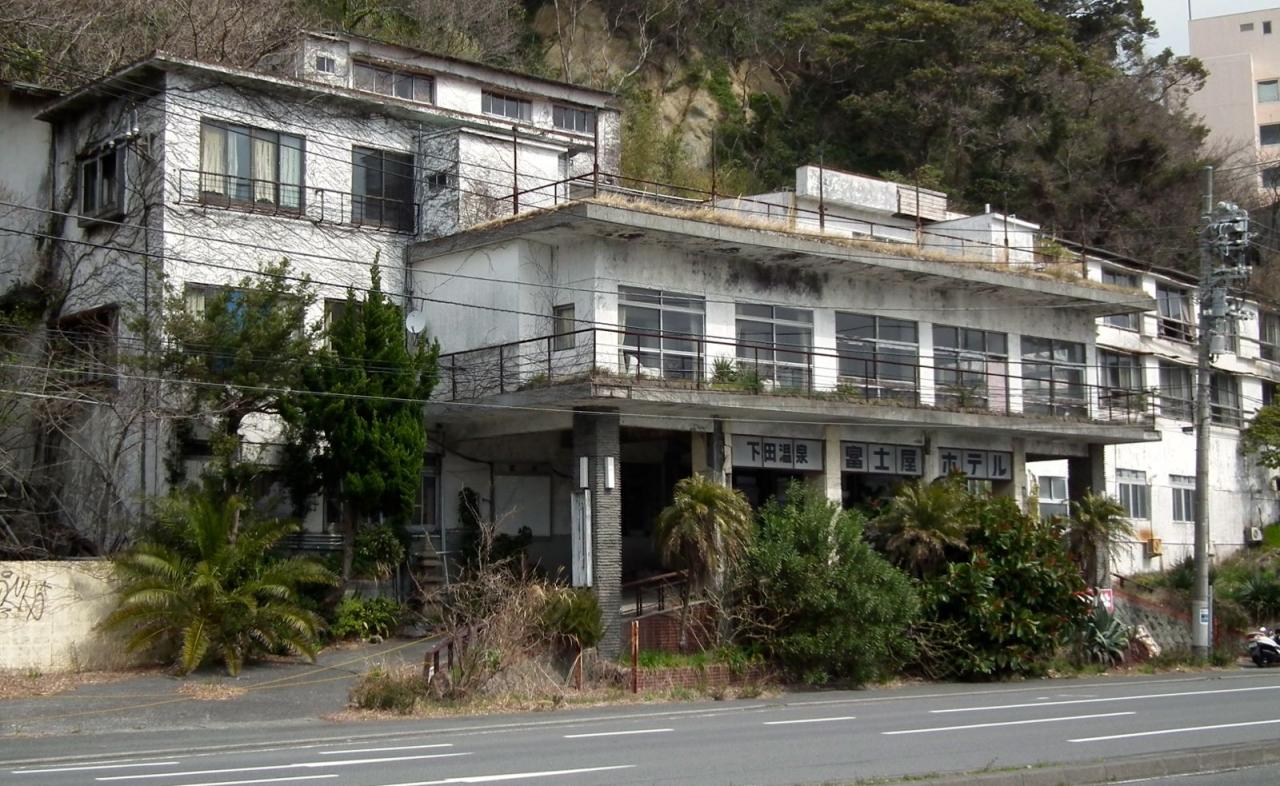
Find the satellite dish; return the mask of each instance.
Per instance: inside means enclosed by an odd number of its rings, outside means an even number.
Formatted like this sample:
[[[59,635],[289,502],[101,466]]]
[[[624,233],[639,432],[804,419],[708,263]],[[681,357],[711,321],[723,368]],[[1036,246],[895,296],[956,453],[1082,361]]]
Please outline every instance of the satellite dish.
[[[409,312],[406,316],[406,325],[409,331],[415,334],[421,333],[426,329],[428,316],[425,311],[419,310]]]

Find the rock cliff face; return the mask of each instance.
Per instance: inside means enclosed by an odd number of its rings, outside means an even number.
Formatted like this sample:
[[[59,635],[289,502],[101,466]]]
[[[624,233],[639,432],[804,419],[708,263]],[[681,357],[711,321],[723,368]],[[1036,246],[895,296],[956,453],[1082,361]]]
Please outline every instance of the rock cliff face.
[[[752,92],[784,96],[786,87],[765,64],[750,59],[729,63],[690,44],[678,48],[665,40],[655,40],[638,31],[634,18],[611,17],[596,3],[575,4],[545,2],[529,20],[533,32],[546,43],[544,64],[547,72],[569,81],[618,92],[629,107],[642,112],[652,108],[657,124],[657,133],[678,143],[684,164],[700,169],[709,168],[712,131],[731,109],[745,106]]]

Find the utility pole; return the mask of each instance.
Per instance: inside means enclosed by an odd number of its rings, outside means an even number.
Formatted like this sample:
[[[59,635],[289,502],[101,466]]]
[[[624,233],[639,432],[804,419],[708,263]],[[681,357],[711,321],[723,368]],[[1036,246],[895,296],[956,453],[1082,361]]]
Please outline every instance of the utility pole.
[[[1205,228],[1201,237],[1201,269],[1199,295],[1198,369],[1194,419],[1196,442],[1196,473],[1194,550],[1195,582],[1193,587],[1191,616],[1193,656],[1206,659],[1211,653],[1212,612],[1209,579],[1210,503],[1209,485],[1210,463],[1212,357],[1225,350],[1226,322],[1241,317],[1241,309],[1229,305],[1228,292],[1231,284],[1246,279],[1249,273],[1246,254],[1250,240],[1248,213],[1234,203],[1213,203],[1213,167],[1206,167],[1202,213]]]

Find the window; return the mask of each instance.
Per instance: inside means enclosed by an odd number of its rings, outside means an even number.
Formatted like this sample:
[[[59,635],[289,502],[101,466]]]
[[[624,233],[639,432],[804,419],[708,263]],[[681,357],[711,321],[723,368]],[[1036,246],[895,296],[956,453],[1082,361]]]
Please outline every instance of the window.
[[[1147,484],[1146,473],[1138,470],[1116,469],[1118,500],[1126,512],[1127,517],[1133,519],[1149,519],[1149,488]]]
[[[315,65],[316,71],[320,73],[333,74],[336,72],[336,60],[330,56],[322,54],[318,54],[315,59]]]
[[[851,388],[851,392],[866,398],[916,400],[918,387],[918,329],[917,322],[884,317],[837,312],[835,316],[840,385]]]
[[[813,342],[813,314],[812,310],[741,303],[736,306],[736,322],[737,354],[741,364],[754,368],[762,380],[771,381],[783,387],[802,388],[810,385],[811,357]]]
[[[1024,411],[1028,413],[1082,417],[1087,415],[1087,401],[1085,389],[1085,348],[1083,343],[1026,336],[1022,338]]]
[[[594,110],[558,105],[553,105],[553,123],[556,128],[581,133],[593,133],[595,125],[595,114]]]
[[[1170,475],[1170,482],[1172,494],[1172,521],[1182,523],[1190,523],[1194,521],[1195,515],[1195,480],[1193,476]]]
[[[397,231],[410,232],[414,231],[416,207],[414,202],[413,155],[353,146],[352,199],[352,224],[393,229]]]
[[[1269,20],[1262,23],[1263,27],[1262,31],[1264,35],[1270,35],[1272,32],[1272,24]]]
[[[80,215],[87,219],[115,219],[121,217],[124,211],[124,170],[125,152],[123,148],[112,147],[82,159],[80,166],[80,188],[81,204]]]
[[[1037,479],[1039,494],[1038,498],[1041,518],[1047,519],[1053,516],[1061,516],[1065,517],[1069,515],[1069,507],[1067,483],[1067,478],[1060,476],[1042,476]]]
[[[622,359],[625,371],[630,374],[660,376],[667,379],[696,380],[702,375],[702,341],[704,334],[705,302],[702,297],[634,287],[619,286],[619,320],[626,333],[623,337]]]
[[[1189,291],[1183,289],[1161,285],[1157,285],[1157,302],[1159,318],[1158,336],[1184,342],[1192,342],[1196,334],[1192,313]]]
[[[1254,23],[1241,23],[1240,26],[1240,32],[1250,32],[1254,30]]]
[[[1242,414],[1239,387],[1239,381],[1236,376],[1222,372],[1213,372],[1210,378],[1210,412],[1212,422],[1225,426],[1240,427],[1242,423]]]
[[[988,409],[1002,412],[1007,410],[1008,396],[1007,337],[1005,333],[958,327],[935,325],[933,332],[935,376],[937,388],[936,400],[938,405],[951,407]]]
[[[353,67],[353,89],[424,103],[434,103],[434,78],[427,75],[378,67],[363,63],[356,63]]]
[[[1101,275],[1101,283],[1136,290],[1141,288],[1139,277],[1135,274],[1103,267]],[[1110,315],[1103,318],[1103,323],[1110,326],[1128,330],[1140,330],[1140,315],[1135,313]]]
[[[1144,409],[1144,376],[1141,358],[1132,354],[1100,350],[1098,356],[1101,391],[1100,404],[1107,413],[1127,413]]]
[[[1159,414],[1166,417],[1188,421],[1192,420],[1193,406],[1193,385],[1194,369],[1190,367],[1162,360],[1159,364]]]
[[[1270,380],[1261,380],[1261,406],[1269,406],[1276,402],[1277,383]]]
[[[301,137],[259,129],[205,120],[201,127],[200,200],[207,204],[300,212],[303,205],[303,141]]]
[[[1273,166],[1262,170],[1261,175],[1262,187],[1272,189],[1280,189],[1280,166]]]
[[[485,91],[482,94],[482,112],[486,114],[504,117],[529,122],[532,118],[532,103],[528,100]]]
[[[1271,79],[1257,82],[1257,103],[1263,103],[1280,102],[1280,79]]]
[[[1259,126],[1259,143],[1264,146],[1276,145],[1280,145],[1280,123],[1274,124],[1267,124]]]
[[[574,332],[576,328],[575,305],[571,304],[557,305],[553,309],[552,327],[553,333],[553,350],[561,350],[572,349],[575,345],[576,336]]]
[[[59,381],[71,386],[92,385],[116,387],[115,365],[118,308],[112,305],[69,315],[58,320],[50,345],[53,367],[60,372]]]
[[[445,171],[429,173],[425,176],[427,189],[433,191],[444,190],[452,187],[453,178],[449,172]]]

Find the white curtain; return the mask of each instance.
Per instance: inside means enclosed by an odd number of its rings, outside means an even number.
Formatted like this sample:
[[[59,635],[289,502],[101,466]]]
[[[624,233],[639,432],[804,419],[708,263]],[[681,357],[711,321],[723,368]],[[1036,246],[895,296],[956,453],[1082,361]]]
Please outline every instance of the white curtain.
[[[279,149],[280,161],[280,204],[286,208],[301,208],[302,158],[301,141],[290,138],[283,139]]]
[[[277,173],[276,158],[278,147],[274,140],[255,137],[252,141],[252,160],[253,198],[254,202],[263,202],[276,203],[275,193]]]
[[[223,129],[205,125],[201,128],[201,159],[200,192],[226,195],[228,191],[226,181],[226,135]]]

